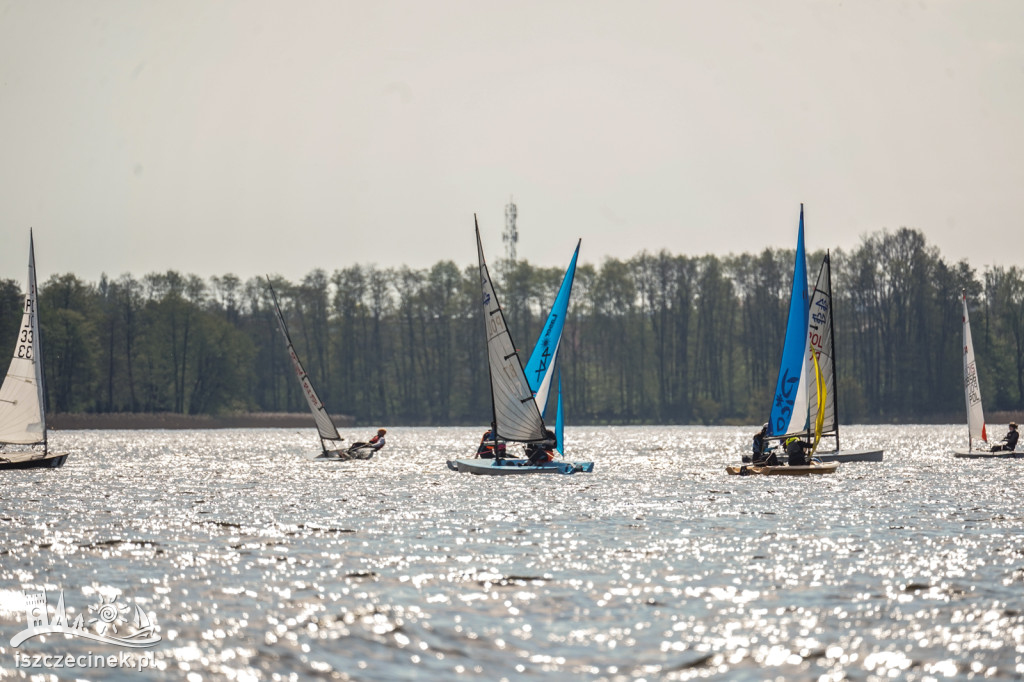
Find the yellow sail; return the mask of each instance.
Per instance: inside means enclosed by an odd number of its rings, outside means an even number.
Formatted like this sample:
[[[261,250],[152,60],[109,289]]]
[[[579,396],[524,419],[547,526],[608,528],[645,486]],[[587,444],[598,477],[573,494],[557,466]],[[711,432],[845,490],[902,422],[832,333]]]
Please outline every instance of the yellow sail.
[[[818,410],[815,422],[815,436],[810,455],[813,456],[819,444],[821,437],[825,415],[825,405],[827,394],[827,388],[825,383],[825,379],[820,369],[817,356],[818,354],[812,347],[811,352],[813,361],[816,381],[817,393],[817,406]]]

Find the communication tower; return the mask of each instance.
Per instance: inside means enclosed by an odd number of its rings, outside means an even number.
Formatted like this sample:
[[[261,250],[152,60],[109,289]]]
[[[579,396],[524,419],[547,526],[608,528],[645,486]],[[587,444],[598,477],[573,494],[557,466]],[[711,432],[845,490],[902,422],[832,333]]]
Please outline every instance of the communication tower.
[[[517,212],[517,208],[511,196],[510,201],[505,208],[506,225],[502,237],[503,241],[506,245],[506,251],[508,259],[513,262],[516,260],[516,246],[518,239],[518,233],[516,224]]]

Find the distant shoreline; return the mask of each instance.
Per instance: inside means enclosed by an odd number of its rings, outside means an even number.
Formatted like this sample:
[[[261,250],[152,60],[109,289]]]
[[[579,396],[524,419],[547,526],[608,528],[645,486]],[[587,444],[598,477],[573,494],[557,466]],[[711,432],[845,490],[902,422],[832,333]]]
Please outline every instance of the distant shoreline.
[[[193,429],[260,428],[316,428],[311,415],[307,413],[249,413],[219,416],[197,415],[186,415],[171,413],[64,413],[47,415],[47,426],[53,430],[68,430]],[[992,412],[985,419],[990,426],[999,427],[1011,421],[1024,422],[1024,414],[1017,412]],[[909,424],[955,424],[964,421],[962,415],[939,415],[932,417],[903,422]],[[355,418],[348,415],[333,415],[332,419],[338,428],[359,426]],[[377,428],[388,424],[366,423],[361,426]],[[583,427],[596,425],[579,423],[571,425]],[[738,426],[732,423],[724,423],[720,426]],[[638,424],[622,424],[622,426],[641,426]],[[852,425],[843,423],[840,428]]]
[[[315,428],[312,415],[308,413],[250,413],[219,416],[199,415],[187,415],[171,413],[66,413],[47,415],[48,429],[59,430],[180,429],[273,428]],[[337,427],[350,427],[356,425],[356,419],[347,415],[332,415],[332,419]]]

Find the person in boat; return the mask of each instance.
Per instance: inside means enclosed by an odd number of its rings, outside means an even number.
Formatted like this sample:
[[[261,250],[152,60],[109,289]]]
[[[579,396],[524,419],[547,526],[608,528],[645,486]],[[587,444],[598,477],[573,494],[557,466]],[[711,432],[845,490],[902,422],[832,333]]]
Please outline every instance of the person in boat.
[[[769,424],[765,423],[759,432],[754,435],[752,446],[752,457],[751,462],[756,465],[768,465],[773,466],[779,464],[776,455],[772,452],[768,438],[768,430]]]
[[[492,422],[492,427],[483,434],[475,457],[487,459],[503,459],[506,455],[506,445],[504,441],[498,440],[496,443],[495,436],[495,426]]]
[[[810,447],[810,444],[796,437],[791,437],[785,441],[788,463],[791,466],[803,466],[809,464],[806,452]]]
[[[535,443],[530,443],[526,445],[526,455],[528,463],[532,465],[544,464],[553,460],[555,455],[554,452],[557,444],[555,434],[549,429],[545,429],[545,440]]]
[[[385,437],[386,433],[386,429],[380,428],[372,438],[365,442],[356,442],[348,449],[348,453],[362,459],[369,459],[378,451],[386,445]]]
[[[1017,423],[1013,422],[1009,422],[1009,431],[999,444],[994,445],[991,450],[992,452],[1007,451],[1015,451],[1019,436]]]

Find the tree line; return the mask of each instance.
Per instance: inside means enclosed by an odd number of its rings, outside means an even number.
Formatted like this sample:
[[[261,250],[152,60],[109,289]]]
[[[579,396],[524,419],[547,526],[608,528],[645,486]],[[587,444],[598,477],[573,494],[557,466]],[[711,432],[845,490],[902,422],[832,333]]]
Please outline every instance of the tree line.
[[[628,259],[607,258],[599,266],[579,264],[560,353],[568,423],[761,423],[769,411],[784,339],[794,250],[767,249],[760,253],[725,257],[640,253]],[[48,410],[63,413],[165,412],[200,415],[240,412],[299,412],[307,409],[278,332],[266,279],[223,275],[206,279],[173,271],[87,283],[72,274],[55,275],[40,286],[39,304]],[[1024,409],[1024,269],[992,267],[979,274],[965,261],[948,263],[919,231],[904,228],[867,235],[855,250],[831,252],[840,418],[843,423],[928,419],[963,412],[960,290],[967,290],[983,399],[987,411]],[[444,261],[423,270],[355,265],[332,272],[315,269],[298,282],[272,277],[298,353],[329,411],[365,422],[415,425],[487,424],[491,413],[477,266]],[[557,291],[564,271],[504,260],[491,269],[510,329],[525,362]],[[20,321],[23,295],[16,280],[0,280],[0,339],[14,339]],[[812,286],[824,252],[807,255]]]

